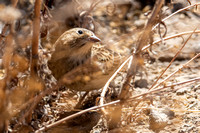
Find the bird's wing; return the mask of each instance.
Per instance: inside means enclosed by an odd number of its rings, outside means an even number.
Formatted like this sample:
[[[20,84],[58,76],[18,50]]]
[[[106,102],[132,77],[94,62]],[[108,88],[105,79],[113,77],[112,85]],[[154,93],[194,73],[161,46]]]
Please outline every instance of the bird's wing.
[[[92,64],[91,66],[91,61],[89,58],[85,63],[75,68],[63,76],[60,80],[61,84],[63,84],[67,87],[68,87],[73,90],[81,90],[86,91],[86,89],[90,90],[91,89],[99,89],[99,87],[95,88],[95,86],[92,87],[94,88],[88,88],[84,87],[89,84],[88,83],[93,81],[99,77],[101,77],[103,74],[101,70],[98,66],[99,65]]]
[[[95,43],[97,44],[93,45],[92,52],[92,61],[93,59],[92,63],[98,65],[98,66],[102,71],[104,74],[109,73],[111,72],[109,71],[114,71],[122,62],[123,61],[123,57],[121,57],[121,55],[106,48],[102,45],[99,43]]]
[[[120,55],[115,53],[110,50],[103,48],[105,47],[99,46],[98,49],[96,45],[95,48],[92,49],[92,57],[89,59],[83,64],[75,68],[63,76],[60,81],[61,83],[65,84],[65,86],[70,88],[74,90],[83,90],[83,91],[96,89],[100,89],[112,75],[122,62]]]

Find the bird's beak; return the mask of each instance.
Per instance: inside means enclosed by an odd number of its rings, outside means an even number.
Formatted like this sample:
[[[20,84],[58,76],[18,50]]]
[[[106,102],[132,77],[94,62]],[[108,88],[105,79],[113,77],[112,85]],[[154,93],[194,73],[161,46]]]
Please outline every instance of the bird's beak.
[[[91,41],[98,42],[102,40],[100,39],[94,35],[93,35],[89,37],[89,40]]]

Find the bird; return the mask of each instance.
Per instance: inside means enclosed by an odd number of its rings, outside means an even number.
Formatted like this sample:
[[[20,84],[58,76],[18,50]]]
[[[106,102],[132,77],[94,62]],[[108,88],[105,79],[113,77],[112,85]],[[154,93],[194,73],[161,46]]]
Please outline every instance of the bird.
[[[83,28],[72,28],[72,29],[65,31],[57,40],[54,45],[54,49],[51,58],[48,62],[48,66],[51,71],[53,76],[62,84],[68,88],[72,90],[81,91],[85,91],[87,92],[93,90],[97,90],[103,87],[115,71],[118,68],[122,61],[121,55],[105,47],[105,45],[102,45],[101,40],[91,31],[87,29]]]

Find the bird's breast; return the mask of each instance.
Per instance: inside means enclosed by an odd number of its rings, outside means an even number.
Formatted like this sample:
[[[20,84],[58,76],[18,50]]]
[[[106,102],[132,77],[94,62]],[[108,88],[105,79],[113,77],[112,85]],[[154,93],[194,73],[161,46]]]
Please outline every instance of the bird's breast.
[[[89,55],[84,55],[86,56],[82,56],[82,58],[78,57],[80,58],[77,57],[77,58],[72,57],[74,58],[66,57],[68,58],[62,58],[58,60],[55,60],[51,61],[51,59],[48,63],[49,68],[52,72],[53,76],[58,80],[64,75],[72,70],[85,63],[86,61],[87,59],[88,61]]]

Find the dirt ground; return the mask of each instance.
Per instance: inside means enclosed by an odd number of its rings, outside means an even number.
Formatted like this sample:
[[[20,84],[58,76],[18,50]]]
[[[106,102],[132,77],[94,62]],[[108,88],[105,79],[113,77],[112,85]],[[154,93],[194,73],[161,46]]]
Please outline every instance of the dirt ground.
[[[200,11],[199,5],[196,9],[194,6],[191,10],[185,10],[174,15],[165,21],[160,30],[162,35],[167,31],[161,42],[152,46],[148,51],[146,58],[144,58],[144,64],[139,68],[135,77],[130,83],[129,98],[133,97],[140,94],[148,92],[152,85],[168,65],[178,51],[184,44],[189,37],[189,39],[185,46],[178,56],[160,79],[158,83],[177,70],[179,71],[159,86],[165,88],[147,95],[129,100],[121,104],[117,104],[105,107],[109,115],[105,115],[101,110],[93,110],[48,129],[44,132],[55,133],[71,133],[69,132],[85,133],[89,132],[94,133],[106,132],[111,133],[149,133],[153,132],[168,133],[200,133],[200,79],[194,81],[177,85],[171,85],[173,84],[191,80],[199,77],[200,73],[200,58],[198,57],[185,66],[184,64],[200,52],[200,37],[199,33]],[[138,39],[150,15],[145,16],[145,13],[154,7],[147,4],[153,4],[150,0],[142,3],[132,0],[131,2],[128,0],[123,1],[113,0],[113,2],[109,1],[99,2],[90,12],[88,17],[92,16],[93,23],[87,21],[86,25],[89,29],[94,30],[96,35],[100,38],[105,46],[122,55],[128,57],[135,50]],[[32,114],[27,118],[22,119],[27,110],[23,108],[21,111],[9,119],[8,132],[34,132],[41,128],[80,111],[97,105],[102,89],[89,92],[79,109],[74,109],[84,92],[71,91],[66,88],[62,88],[52,92],[42,98],[42,99],[32,111]],[[54,42],[63,31],[77,26],[78,21],[75,12],[73,16],[61,13],[71,8],[73,4],[66,2],[62,5],[56,6],[49,11],[53,19],[59,26],[50,23],[48,31],[52,34],[48,37],[41,38],[41,44],[44,48],[48,48],[50,44]],[[117,100],[127,74],[127,65],[115,78],[110,84],[105,100],[106,103]],[[19,108],[19,104],[25,105],[28,101],[12,98],[8,103],[11,105],[5,109],[15,110],[15,108]],[[165,5],[162,9],[164,13],[163,19],[173,13],[174,8],[172,2]],[[190,39],[191,33],[178,37],[174,37],[164,41],[164,39],[175,34],[194,31],[196,27],[198,33],[194,33]],[[157,27],[152,33],[153,43],[161,39]],[[92,2],[90,0],[82,2],[83,10],[89,10]],[[9,87],[14,89],[7,91],[13,96],[19,93],[13,92],[18,87]],[[34,94],[30,93],[30,96],[43,92],[34,90]],[[188,1],[185,1],[182,8],[188,6]],[[199,0],[191,0],[191,4],[195,4]],[[49,78],[43,81],[47,81],[49,85]],[[23,81],[22,77],[17,82]],[[17,99],[19,102],[12,102]],[[16,124],[20,121],[23,124]],[[60,24],[64,24],[63,28]],[[28,124],[27,119],[30,119]]]
[[[200,132],[200,118],[199,111],[200,107],[199,90],[199,82],[194,82],[196,83],[179,85],[173,88],[168,88],[167,90],[150,95],[147,99],[138,103],[137,108],[135,102],[123,106],[123,115],[121,118],[121,122],[117,125],[108,122],[107,127],[100,120],[102,121],[107,118],[100,118],[96,126],[92,126],[94,121],[89,125],[94,129],[90,132],[101,132],[106,130],[109,132],[142,132],[140,133],[149,132],[159,132],[163,133],[168,132],[175,132],[179,133],[192,132],[196,133]],[[101,6],[94,11],[94,13],[97,17],[96,21],[101,24],[97,29],[98,34],[108,46],[123,54],[127,53],[126,51],[130,52],[130,48],[135,44],[141,27],[139,26],[144,25],[147,18],[140,14],[137,19],[131,18],[125,21],[120,16],[113,16],[103,17],[103,9],[106,8]],[[176,53],[187,39],[189,35],[182,36],[184,38],[178,37],[170,39],[152,47],[151,57],[155,59],[153,63],[146,63],[135,78],[140,87],[137,87],[130,91],[132,96],[146,92],[148,89],[161,73],[167,66]],[[185,13],[180,13],[175,15],[166,21],[165,22],[167,29],[167,36],[188,31],[193,31],[198,26],[200,17],[191,12],[186,11]],[[162,80],[180,67],[200,51],[199,38],[199,34],[194,34],[190,39],[180,54],[160,80]],[[199,69],[199,58],[198,58],[172,77],[164,84],[167,85],[199,77],[200,72]],[[116,90],[121,87],[123,76],[122,76],[117,77],[111,87]],[[53,131],[67,132],[64,125],[60,127],[56,127]],[[83,124],[77,132],[84,132],[83,129],[87,130],[88,125],[87,125]],[[159,40],[160,38],[159,34],[154,34],[154,41]],[[121,4],[121,8],[116,10],[121,13],[124,7]],[[93,117],[99,117],[98,114],[89,114]],[[73,127],[68,128],[69,132],[74,131]],[[84,118],[86,121],[82,121],[79,123],[85,123],[88,119]],[[75,124],[75,130],[78,124]],[[132,15],[130,11],[128,15]],[[152,104],[148,104],[150,100]],[[65,100],[64,104],[66,104]]]

